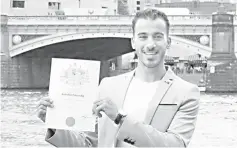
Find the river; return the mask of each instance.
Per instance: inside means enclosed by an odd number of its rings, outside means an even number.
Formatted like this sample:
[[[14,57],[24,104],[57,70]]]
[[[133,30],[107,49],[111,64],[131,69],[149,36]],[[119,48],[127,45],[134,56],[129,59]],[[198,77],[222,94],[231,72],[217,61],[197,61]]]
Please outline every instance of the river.
[[[13,90],[1,90],[1,146],[6,148],[13,147],[53,147],[44,140],[46,128],[45,128],[43,123],[37,118],[36,113],[36,107],[39,99],[48,95],[48,90],[19,90],[15,89]],[[227,148],[230,147],[237,148],[237,94],[209,94],[201,93],[201,101],[197,123],[195,131],[191,142],[189,147],[223,147]]]

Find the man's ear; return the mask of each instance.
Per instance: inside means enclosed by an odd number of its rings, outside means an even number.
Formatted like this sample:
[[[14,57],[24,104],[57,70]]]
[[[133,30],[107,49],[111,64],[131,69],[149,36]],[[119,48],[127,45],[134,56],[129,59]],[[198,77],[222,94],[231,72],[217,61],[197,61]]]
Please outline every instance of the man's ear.
[[[131,43],[132,49],[136,50],[135,49],[134,37],[131,38]]]
[[[171,45],[171,39],[172,38],[168,37],[168,41],[166,42],[168,42],[167,47],[167,49],[169,49]]]

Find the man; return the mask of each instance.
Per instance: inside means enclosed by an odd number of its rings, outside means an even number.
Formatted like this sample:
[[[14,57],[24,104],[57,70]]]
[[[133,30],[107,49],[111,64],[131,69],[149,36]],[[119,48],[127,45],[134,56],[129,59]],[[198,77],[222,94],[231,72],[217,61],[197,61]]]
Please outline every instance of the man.
[[[194,131],[198,110],[200,93],[198,87],[181,79],[174,74],[170,69],[166,69],[164,62],[165,54],[171,43],[169,36],[169,22],[166,15],[159,11],[152,9],[148,9],[137,13],[132,23],[133,33],[133,37],[131,41],[132,46],[136,51],[138,58],[138,67],[133,71],[128,73],[113,77],[104,78],[101,82],[99,88],[99,95],[98,100],[94,102],[93,111],[98,117],[98,133],[86,132],[80,132],[61,130],[57,130],[49,129],[45,140],[58,147],[69,146],[77,147],[80,146],[84,147],[88,146],[111,147],[126,147],[130,146],[141,147],[187,147],[190,141]],[[39,117],[44,120],[45,116],[46,108],[53,104],[48,100],[43,100],[39,106]]]

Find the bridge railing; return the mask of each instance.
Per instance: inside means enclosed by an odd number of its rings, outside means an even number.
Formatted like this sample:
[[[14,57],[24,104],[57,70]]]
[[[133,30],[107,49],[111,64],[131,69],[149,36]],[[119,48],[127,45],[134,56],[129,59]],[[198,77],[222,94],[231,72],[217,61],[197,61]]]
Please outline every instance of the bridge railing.
[[[44,21],[49,20],[81,20],[79,21],[88,20],[100,20],[104,21],[108,20],[123,20],[128,21],[132,20],[134,16],[132,15],[125,16],[117,15],[82,15],[78,16],[62,15],[58,15],[56,16],[8,16],[8,20],[11,21],[15,21],[32,20],[40,20]],[[168,15],[169,20],[209,20],[213,17],[210,15]],[[235,18],[236,20],[236,15]]]
[[[130,20],[135,16],[127,16],[105,15],[82,15],[78,16],[72,15],[74,16],[66,15],[59,15],[55,16],[8,16],[9,21],[28,20],[59,20],[81,20],[79,21],[88,20],[104,20],[102,21],[111,20]]]
[[[56,16],[8,16],[8,25],[96,25],[94,24],[101,25],[131,25],[131,22],[134,17],[133,15],[124,16],[120,15],[84,15],[76,16],[62,15],[58,15]],[[173,25],[185,25],[183,24],[192,25],[211,25],[212,23],[212,15],[168,15],[168,18]],[[234,24],[237,24],[237,15],[235,15],[234,18]]]

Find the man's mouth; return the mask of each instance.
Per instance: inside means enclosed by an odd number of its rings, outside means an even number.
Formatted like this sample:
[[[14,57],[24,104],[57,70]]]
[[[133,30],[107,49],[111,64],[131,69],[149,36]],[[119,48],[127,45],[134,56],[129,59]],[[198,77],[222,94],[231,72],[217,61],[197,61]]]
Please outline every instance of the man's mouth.
[[[157,52],[148,52],[142,51],[143,54],[150,55],[154,55],[158,54],[158,50]]]

